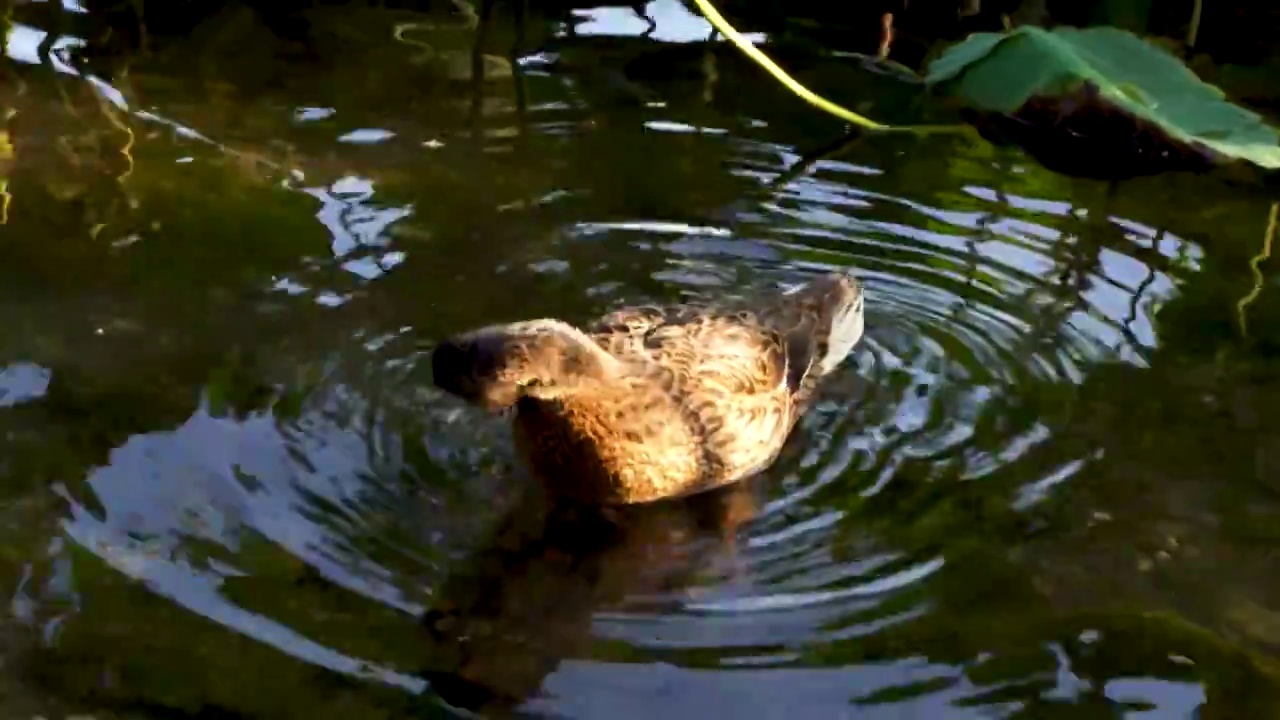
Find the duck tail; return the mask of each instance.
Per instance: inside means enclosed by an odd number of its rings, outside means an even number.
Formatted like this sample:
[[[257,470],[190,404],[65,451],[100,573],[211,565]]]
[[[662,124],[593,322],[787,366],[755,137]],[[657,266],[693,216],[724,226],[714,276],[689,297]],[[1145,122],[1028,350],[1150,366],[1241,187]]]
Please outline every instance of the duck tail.
[[[491,407],[508,407],[523,396],[548,398],[575,391],[590,384],[609,381],[620,371],[617,359],[607,353],[581,330],[558,320],[542,319],[486,327],[441,341],[432,353],[433,382],[439,388],[479,404]]]

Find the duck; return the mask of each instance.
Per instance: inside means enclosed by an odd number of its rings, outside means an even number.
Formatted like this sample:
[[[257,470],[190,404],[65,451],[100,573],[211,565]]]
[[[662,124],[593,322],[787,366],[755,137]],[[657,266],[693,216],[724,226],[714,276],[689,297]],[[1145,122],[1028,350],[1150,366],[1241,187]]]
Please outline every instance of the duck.
[[[773,464],[801,416],[810,406],[820,383],[850,354],[864,332],[864,291],[853,271],[823,273],[795,286],[660,305],[634,305],[620,308],[579,326],[550,317],[489,325],[447,337],[430,350],[434,386],[475,406],[513,416],[515,449],[553,499],[593,506],[623,506],[697,494],[754,476]]]

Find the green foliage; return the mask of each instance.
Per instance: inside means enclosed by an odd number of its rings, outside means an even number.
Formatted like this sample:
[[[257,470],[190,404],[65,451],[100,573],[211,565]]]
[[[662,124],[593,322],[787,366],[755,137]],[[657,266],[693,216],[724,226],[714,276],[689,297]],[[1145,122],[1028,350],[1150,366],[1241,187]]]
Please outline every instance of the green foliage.
[[[1012,114],[1023,108],[1029,101],[1045,98],[1064,99],[1089,87],[1096,88],[1096,100],[1108,108],[1152,124],[1164,132],[1173,143],[1211,151],[1220,160],[1245,160],[1268,169],[1280,168],[1280,136],[1255,113],[1229,102],[1220,89],[1202,81],[1172,54],[1128,32],[1112,27],[1046,29],[1027,25],[1005,33],[978,33],[950,48],[929,66],[925,79],[930,86],[958,98],[977,111]],[[1069,115],[1079,108],[1069,101],[1059,106],[1060,115]]]

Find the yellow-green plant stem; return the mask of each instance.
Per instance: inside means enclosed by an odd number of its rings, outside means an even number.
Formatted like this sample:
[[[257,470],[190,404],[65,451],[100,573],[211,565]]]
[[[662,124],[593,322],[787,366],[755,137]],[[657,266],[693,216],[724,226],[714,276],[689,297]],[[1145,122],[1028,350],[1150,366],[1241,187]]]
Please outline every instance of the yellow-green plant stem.
[[[745,54],[768,72],[796,95],[813,105],[829,113],[863,128],[873,130],[887,130],[890,126],[879,123],[846,109],[814,93],[794,79],[730,25],[727,21],[708,0],[693,0],[699,9],[717,31],[728,39]]]
[[[1188,49],[1194,49],[1197,43],[1199,27],[1201,22],[1202,12],[1202,0],[1194,0],[1192,14],[1189,24],[1185,43]]]
[[[943,132],[967,132],[967,126],[910,126],[896,127],[880,123],[858,114],[818,95],[793,78],[731,26],[708,0],[692,0],[715,29],[793,93],[812,105],[861,128],[872,131],[904,131],[918,133]]]
[[[16,109],[8,108],[3,113],[0,122],[4,124],[4,129],[0,131],[0,162],[8,163],[14,160],[16,151],[12,141],[12,136],[8,129],[9,123],[17,113]],[[6,225],[8,221],[9,208],[13,197],[8,191],[8,176],[0,176],[0,225]]]
[[[1272,244],[1280,217],[1280,202],[1272,203],[1261,249],[1259,253],[1250,260],[1250,270],[1254,280],[1254,285],[1251,291],[1237,302],[1238,318],[1242,337],[1247,338],[1246,308],[1260,295],[1264,284],[1264,277],[1260,269],[1261,263],[1270,258]]]
[[[425,42],[405,36],[405,32],[414,29],[434,29],[441,27],[435,23],[425,22],[401,22],[393,26],[392,35],[395,40],[402,43],[423,48],[429,57],[435,56],[436,52],[432,46]],[[479,17],[471,3],[466,0],[453,0],[454,6],[461,12],[464,21],[461,27],[465,29],[475,29],[479,24]]]

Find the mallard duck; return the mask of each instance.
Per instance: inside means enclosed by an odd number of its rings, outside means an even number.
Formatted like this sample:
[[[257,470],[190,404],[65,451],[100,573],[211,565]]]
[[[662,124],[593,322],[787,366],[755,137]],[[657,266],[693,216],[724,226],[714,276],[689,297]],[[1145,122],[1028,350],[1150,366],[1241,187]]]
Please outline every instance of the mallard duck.
[[[580,328],[556,319],[540,319],[487,326],[441,341],[432,352],[433,381],[438,388],[489,409],[514,409],[515,444],[552,496],[584,504],[623,505],[693,494],[743,479],[771,465],[801,414],[807,409],[818,381],[840,364],[864,333],[863,290],[851,273],[832,273],[787,290],[772,290],[761,295],[663,306],[637,306],[616,310]]]

